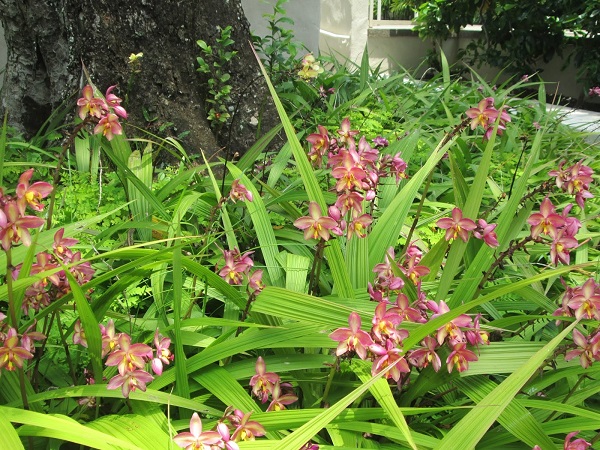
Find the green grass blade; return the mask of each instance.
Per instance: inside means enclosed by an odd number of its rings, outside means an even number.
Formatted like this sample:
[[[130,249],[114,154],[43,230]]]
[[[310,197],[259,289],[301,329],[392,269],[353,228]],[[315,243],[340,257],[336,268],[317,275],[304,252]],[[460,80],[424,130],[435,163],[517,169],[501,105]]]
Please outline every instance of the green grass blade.
[[[463,216],[471,219],[476,222],[478,217],[487,178],[492,162],[492,157],[494,150],[496,133],[494,132],[486,146],[485,150],[477,169],[475,177],[471,186],[463,208]],[[461,266],[461,261],[467,248],[467,243],[459,239],[455,239],[451,246],[438,286],[436,297],[438,301],[445,298],[450,289],[452,283]],[[495,129],[497,131],[497,123]]]
[[[101,356],[102,350],[102,338],[97,318],[94,314],[90,305],[77,281],[65,266],[64,272],[68,280],[76,306],[79,317],[86,336],[88,347],[88,351],[92,365],[95,380],[103,380],[102,360]]]
[[[257,410],[258,406],[245,389],[223,367],[213,365],[203,370],[198,372],[193,375],[194,379],[203,386],[222,402],[226,406],[232,406],[245,412]],[[248,381],[254,374],[254,372],[250,372],[247,377]]]
[[[498,422],[510,433],[525,443],[532,447],[538,445],[542,448],[553,448],[553,442],[546,434],[541,426],[527,409],[518,401],[518,400],[514,400],[507,405],[498,418]],[[476,403],[480,403],[484,397],[493,391],[497,386],[493,381],[484,376],[470,376],[456,381],[456,383],[461,391],[465,393]]]
[[[399,408],[391,390],[389,382],[383,379],[380,379],[369,388],[375,399],[402,434],[404,438],[411,448],[416,450],[416,445],[404,416]],[[365,361],[355,361],[360,365],[356,372],[363,383],[368,381],[371,376],[371,368],[372,364]]]
[[[150,450],[161,449],[167,449],[171,446],[175,448],[169,435],[165,430],[159,428],[154,420],[148,417],[138,414],[130,414],[122,415],[112,414],[100,418],[88,424],[87,428],[91,430],[96,430],[104,435],[113,436],[117,439],[125,440],[142,449]]]
[[[472,410],[452,428],[435,450],[451,450],[456,449],[456,445],[459,441],[462,448],[474,448],[490,427],[506,409],[522,387],[543,363],[548,358],[552,355],[553,351],[572,330],[578,324],[577,320],[554,338],[531,358],[529,362],[514,372],[478,403],[477,407]]]
[[[24,449],[23,445],[21,441],[17,432],[8,419],[8,416],[1,415],[0,418],[0,436],[2,436],[2,445],[7,449],[13,450],[17,450]]]
[[[373,227],[368,237],[369,241],[369,270],[382,261],[388,248],[395,245],[406,218],[419,189],[423,184],[428,175],[442,158],[447,150],[452,144],[456,138],[456,135],[446,143],[438,147],[432,154],[423,166],[405,185],[386,209]]]
[[[186,398],[190,398],[190,390],[188,380],[188,375],[186,371],[186,358],[181,337],[181,320],[183,313],[181,304],[183,296],[182,261],[181,248],[177,247],[173,249],[173,296],[173,328],[175,356],[176,387],[176,391],[179,396]]]
[[[4,166],[7,136],[7,121],[8,111],[6,111],[4,116],[2,128],[0,132],[0,187],[4,186],[3,185]]]
[[[274,448],[277,450],[283,450],[298,449],[329,424],[353,402],[370,389],[393,367],[395,366],[396,362],[367,381],[333,405],[303,425],[280,441]]]
[[[224,232],[226,237],[229,248],[231,250],[238,247],[237,239],[234,232],[229,215],[225,206],[220,208],[221,219],[223,223]],[[206,166],[217,200],[218,202],[223,197],[223,193],[220,191],[219,184],[216,179],[212,170],[205,156],[203,151],[202,156]]]
[[[270,80],[266,71],[259,58],[255,52],[255,55],[269,89],[282,123],[286,135],[294,156],[298,171],[303,181],[310,200],[317,202],[320,206],[322,211],[327,211],[327,206],[321,188],[305,153],[297,137],[292,124]],[[354,293],[348,272],[347,272],[339,243],[337,240],[331,240],[325,250],[325,255],[330,265],[331,273],[335,283],[335,287],[340,296],[353,298]]]
[[[135,450],[139,450],[141,448],[127,441],[87,427],[68,417],[60,415],[51,415],[15,408],[11,408],[4,406],[0,406],[0,417],[9,417],[12,422],[19,423],[30,426],[26,428],[21,427],[18,433],[22,436],[44,436],[71,442],[92,448],[102,449],[119,448]]]

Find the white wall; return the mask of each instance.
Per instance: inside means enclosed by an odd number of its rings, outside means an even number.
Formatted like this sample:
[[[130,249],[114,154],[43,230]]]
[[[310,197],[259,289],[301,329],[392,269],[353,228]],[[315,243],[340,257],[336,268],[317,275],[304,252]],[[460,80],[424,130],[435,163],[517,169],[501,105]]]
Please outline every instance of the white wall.
[[[305,45],[313,54],[318,55],[319,45],[320,5],[321,0],[290,0],[282,6],[286,12],[285,16],[290,18],[294,21],[293,25],[286,23],[280,25],[284,28],[291,29],[295,35],[296,41]],[[242,0],[242,6],[251,26],[251,31],[260,36],[264,36],[270,33],[267,28],[267,22],[263,15],[273,13],[273,6],[277,0]]]

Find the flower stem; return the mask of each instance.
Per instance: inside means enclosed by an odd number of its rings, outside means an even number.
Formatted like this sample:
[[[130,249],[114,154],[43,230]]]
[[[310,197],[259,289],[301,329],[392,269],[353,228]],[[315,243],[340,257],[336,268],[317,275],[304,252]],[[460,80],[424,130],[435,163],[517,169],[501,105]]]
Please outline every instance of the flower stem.
[[[15,303],[12,274],[12,259],[11,248],[8,248],[5,253],[6,255],[6,274],[5,279],[6,281],[8,298],[10,319],[12,327],[19,332],[17,310]],[[28,411],[29,408],[25,381],[24,370],[22,367],[18,372],[20,389],[23,403],[23,408]]]
[[[311,296],[316,292],[318,285],[318,281],[320,276],[321,264],[323,258],[323,254],[325,245],[325,240],[320,239],[317,244],[315,255],[309,277],[309,287],[308,292]]]
[[[340,359],[337,356],[335,363],[331,367],[327,380],[323,394],[320,406],[323,408],[327,408],[329,406],[327,402],[327,398],[330,391],[334,375],[338,368]]]

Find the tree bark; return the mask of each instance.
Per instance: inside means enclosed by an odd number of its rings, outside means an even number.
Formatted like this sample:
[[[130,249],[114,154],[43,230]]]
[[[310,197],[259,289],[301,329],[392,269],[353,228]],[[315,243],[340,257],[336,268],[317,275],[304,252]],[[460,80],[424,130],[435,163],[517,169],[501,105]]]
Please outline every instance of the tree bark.
[[[117,84],[116,94],[125,99],[124,105],[130,117],[126,123],[158,132],[161,125],[172,122],[169,132],[175,135],[189,131],[182,143],[189,153],[198,153],[200,149],[211,156],[225,149],[232,153],[242,153],[255,142],[257,135],[274,125],[277,117],[265,83],[261,76],[251,48],[249,26],[238,0],[0,0],[0,18],[4,27],[8,50],[8,59],[1,99],[3,108],[9,115],[9,123],[27,136],[36,132],[52,111],[68,100],[67,106],[74,112],[74,102],[86,80],[81,69],[84,64],[94,84],[103,92],[109,86]],[[202,39],[213,46],[222,29],[229,25],[233,27],[232,37],[237,55],[227,66],[233,88],[229,107],[232,117],[217,136],[209,125],[205,107],[208,94],[207,77],[197,72],[196,57],[202,54],[195,41]],[[132,73],[129,54],[143,52],[139,73]],[[125,129],[129,137],[138,133],[130,126]]]

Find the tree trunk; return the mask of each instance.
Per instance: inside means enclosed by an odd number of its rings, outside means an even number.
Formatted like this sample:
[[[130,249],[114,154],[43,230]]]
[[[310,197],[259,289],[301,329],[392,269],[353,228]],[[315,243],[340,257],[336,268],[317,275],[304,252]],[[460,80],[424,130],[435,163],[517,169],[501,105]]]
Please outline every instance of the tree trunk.
[[[241,154],[254,143],[260,132],[258,123],[265,132],[275,123],[276,114],[251,49],[249,26],[238,0],[0,0],[0,18],[4,27],[8,50],[8,59],[2,94],[2,108],[8,111],[10,124],[27,136],[36,132],[52,111],[68,99],[68,105],[74,113],[74,102],[86,80],[81,69],[84,64],[94,84],[103,92],[111,85],[117,84],[116,94],[125,99],[124,105],[130,116],[127,123],[160,133],[170,132],[173,136],[188,131],[183,143],[189,154],[203,152],[213,155],[223,149]],[[233,27],[232,37],[237,55],[225,68],[231,75],[232,94],[228,106],[232,116],[218,134],[210,126],[205,107],[208,94],[207,76],[197,72],[196,58],[202,54],[196,42],[199,38],[214,46],[221,29],[229,25]],[[139,73],[133,73],[129,55],[143,52]],[[125,129],[129,137],[140,134],[131,126]]]

